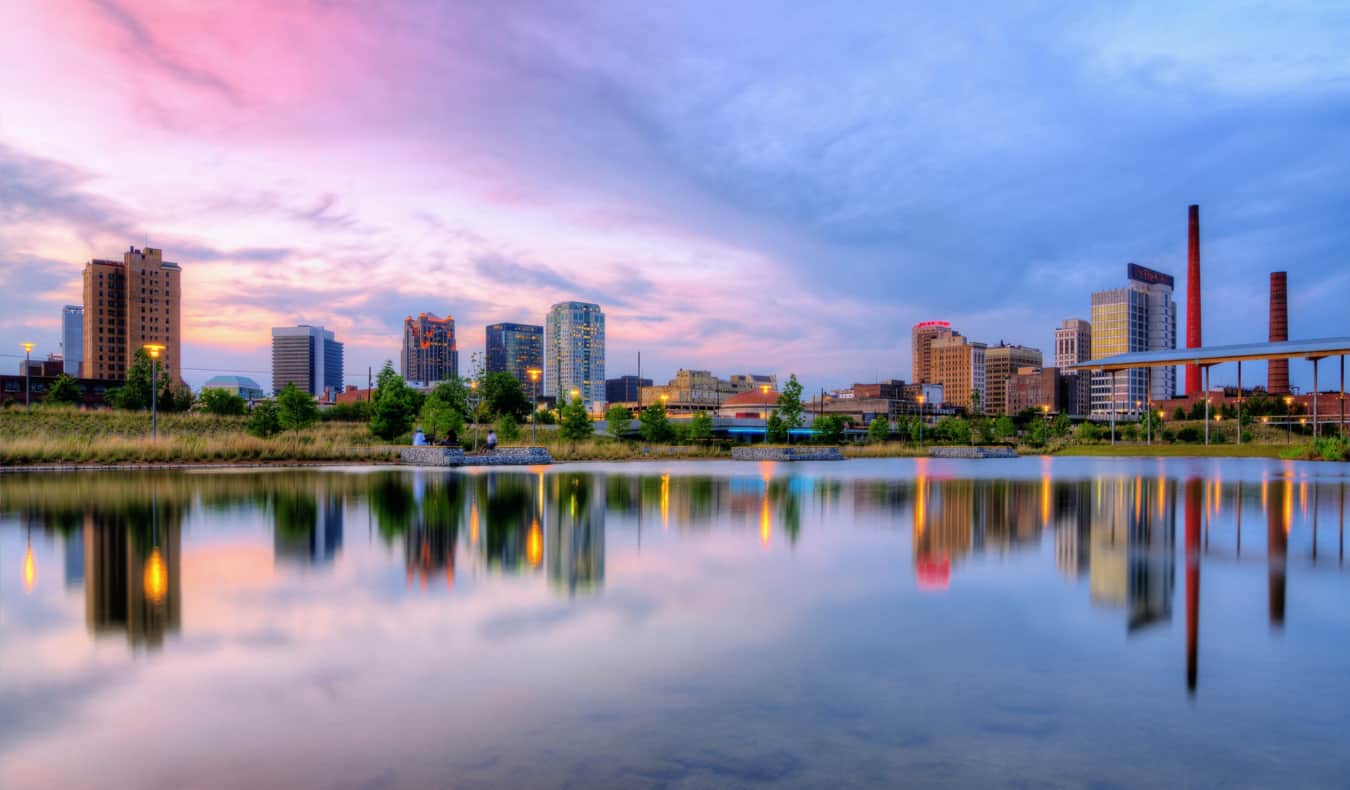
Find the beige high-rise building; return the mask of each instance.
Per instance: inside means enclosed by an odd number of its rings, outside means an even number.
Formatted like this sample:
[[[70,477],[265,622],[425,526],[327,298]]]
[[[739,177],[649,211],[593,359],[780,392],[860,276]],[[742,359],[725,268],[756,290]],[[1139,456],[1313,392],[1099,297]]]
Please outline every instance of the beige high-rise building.
[[[1085,415],[1090,411],[1091,389],[1091,375],[1086,371],[1074,371],[1073,366],[1093,359],[1092,342],[1092,324],[1087,320],[1072,318],[1063,320],[1061,326],[1055,330],[1055,367],[1064,375],[1074,377],[1071,384],[1073,391],[1068,398],[1070,413],[1077,415]]]
[[[935,383],[932,370],[931,344],[939,338],[950,337],[955,334],[948,321],[924,321],[915,325],[912,330],[912,379],[914,383]]]
[[[158,363],[173,382],[181,382],[181,267],[176,263],[163,261],[161,249],[131,247],[121,261],[95,259],[87,263],[83,273],[84,309],[83,341],[84,355],[81,372],[85,378],[120,380],[126,378],[136,351],[149,343],[164,346]]]
[[[958,333],[952,331],[949,335],[937,338],[930,343],[932,383],[943,384],[945,402],[955,406],[969,408],[971,404],[971,392],[979,392],[981,405],[985,402],[986,382],[986,344],[972,341]]]
[[[983,406],[986,414],[1008,414],[1008,381],[1020,368],[1042,368],[1042,352],[1038,349],[1022,346],[1001,344],[987,348],[985,353],[986,381],[986,398]]]

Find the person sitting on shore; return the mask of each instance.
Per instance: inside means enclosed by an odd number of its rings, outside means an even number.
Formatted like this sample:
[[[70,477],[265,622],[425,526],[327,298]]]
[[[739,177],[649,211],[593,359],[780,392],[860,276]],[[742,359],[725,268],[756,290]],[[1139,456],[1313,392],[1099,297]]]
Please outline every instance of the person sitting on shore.
[[[498,440],[495,431],[489,431],[486,440],[486,447],[488,452],[495,452]]]
[[[419,426],[416,430],[413,436],[413,446],[426,446],[428,443],[425,434]]]
[[[459,443],[457,433],[453,428],[450,428],[447,433],[442,443],[445,446],[458,446]]]

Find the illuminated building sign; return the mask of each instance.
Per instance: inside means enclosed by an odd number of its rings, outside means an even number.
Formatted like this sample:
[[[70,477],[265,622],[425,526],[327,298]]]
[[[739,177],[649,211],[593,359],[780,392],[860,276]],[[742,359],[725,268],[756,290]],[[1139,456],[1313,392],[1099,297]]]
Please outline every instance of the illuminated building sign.
[[[917,323],[914,329],[932,328],[930,327],[950,328],[950,322],[942,320],[931,320]]]
[[[1147,284],[1160,284],[1172,288],[1175,280],[1172,276],[1129,262],[1127,269],[1127,275],[1128,279]]]

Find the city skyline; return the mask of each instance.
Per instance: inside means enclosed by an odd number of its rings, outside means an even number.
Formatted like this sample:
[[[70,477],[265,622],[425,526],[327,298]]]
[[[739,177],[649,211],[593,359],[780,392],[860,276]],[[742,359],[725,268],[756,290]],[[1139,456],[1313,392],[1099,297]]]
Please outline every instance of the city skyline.
[[[446,303],[473,354],[486,324],[539,321],[547,304],[572,299],[602,303],[609,317],[609,375],[629,374],[640,349],[645,373],[661,381],[682,367],[796,372],[808,388],[908,376],[911,325],[943,317],[973,339],[1048,348],[1061,318],[1087,316],[1086,293],[1115,285],[1120,264],[1131,261],[1185,279],[1187,204],[1204,206],[1205,340],[1214,345],[1264,339],[1244,316],[1265,313],[1268,272],[1289,271],[1291,338],[1341,335],[1349,235],[1334,208],[1347,202],[1345,141],[1332,108],[1345,101],[1344,19],[1312,7],[1284,11],[1272,26],[1259,9],[1216,6],[1135,13],[1126,23],[1096,11],[986,10],[999,37],[951,21],[944,10],[858,6],[850,16],[747,5],[710,32],[688,10],[598,6],[574,18],[542,8],[469,9],[406,5],[384,18],[360,8],[289,11],[245,4],[214,12],[125,3],[70,7],[62,3],[17,3],[0,38],[0,85],[13,108],[0,131],[0,353],[12,355],[25,339],[57,352],[61,305],[78,303],[81,264],[133,245],[161,248],[190,272],[182,314],[185,378],[195,386],[216,373],[266,376],[267,327],[303,323],[332,327],[348,342],[348,384],[397,355],[401,319],[428,302]],[[1186,31],[1204,33],[1205,47],[1171,47]],[[1308,388],[1308,365],[1292,365],[1293,384]],[[1300,59],[1284,56],[1289,38],[1300,40]],[[453,299],[439,295],[447,276],[458,284]]]

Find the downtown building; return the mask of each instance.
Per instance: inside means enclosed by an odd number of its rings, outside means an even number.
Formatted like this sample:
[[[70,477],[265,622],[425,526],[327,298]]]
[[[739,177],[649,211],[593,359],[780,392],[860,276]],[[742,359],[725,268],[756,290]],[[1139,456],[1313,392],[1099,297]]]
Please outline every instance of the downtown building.
[[[1092,345],[1092,324],[1084,319],[1071,318],[1063,320],[1060,327],[1055,330],[1055,367],[1065,381],[1066,393],[1065,411],[1074,416],[1086,416],[1091,412],[1092,376],[1087,370],[1075,370],[1074,366],[1088,361],[1093,358]]]
[[[454,318],[449,316],[442,318],[424,311],[415,318],[410,316],[405,319],[400,371],[403,378],[409,382],[430,384],[458,377],[458,352]]]
[[[512,323],[499,323],[487,326],[485,331],[486,373],[505,372],[517,379],[528,396],[538,398],[539,384],[531,381],[528,371],[532,369],[543,370],[543,326]]]
[[[1128,353],[1176,349],[1177,328],[1172,276],[1131,263],[1127,265],[1127,285],[1122,288],[1094,292],[1091,296],[1091,357],[1097,359]],[[1101,419],[1124,414],[1138,416],[1152,402],[1167,400],[1173,397],[1176,389],[1176,369],[1169,367],[1151,369],[1132,369],[1115,374],[1097,373],[1092,376],[1091,416]]]
[[[980,405],[986,402],[986,344],[972,341],[958,333],[953,332],[932,340],[929,345],[931,380],[923,383],[942,384],[945,402],[955,407],[970,408],[972,404],[972,394],[978,394]]]
[[[605,318],[599,304],[570,301],[552,305],[547,315],[545,325],[544,376],[544,396],[553,398],[560,404],[569,402],[575,389],[584,403],[591,405],[604,403],[606,395],[605,364]]]
[[[125,380],[137,350],[152,343],[163,347],[158,363],[172,382],[181,382],[181,267],[176,263],[163,261],[161,249],[131,247],[121,261],[95,259],[88,262],[83,272],[82,349],[82,378],[102,380]],[[65,326],[63,314],[63,343]]]
[[[62,312],[61,341],[63,364],[63,372],[73,377],[79,378],[82,374],[81,367],[83,359],[84,327],[84,307],[76,305],[65,305]]]
[[[1001,342],[996,346],[990,346],[985,353],[985,371],[986,389],[983,404],[983,411],[988,414],[1002,414],[1017,413],[1008,405],[1008,384],[1011,377],[1020,370],[1028,368],[1041,368],[1043,361],[1042,352],[1038,349],[1017,345],[1009,345]]]
[[[277,327],[272,329],[272,392],[277,395],[289,384],[294,384],[297,388],[323,400],[333,400],[342,389],[344,377],[344,346],[336,340],[334,333],[319,326],[299,325],[291,327]]]
[[[935,382],[932,370],[932,356],[931,347],[934,341],[957,334],[951,329],[951,325],[948,321],[933,320],[917,323],[912,330],[912,381],[918,384]]]
[[[642,388],[653,386],[653,380],[635,375],[626,375],[615,378],[606,379],[606,402],[610,404],[623,403],[638,404]]]

